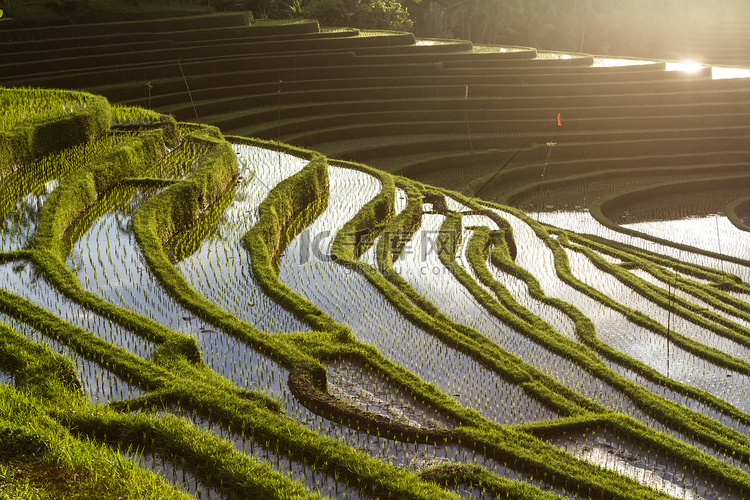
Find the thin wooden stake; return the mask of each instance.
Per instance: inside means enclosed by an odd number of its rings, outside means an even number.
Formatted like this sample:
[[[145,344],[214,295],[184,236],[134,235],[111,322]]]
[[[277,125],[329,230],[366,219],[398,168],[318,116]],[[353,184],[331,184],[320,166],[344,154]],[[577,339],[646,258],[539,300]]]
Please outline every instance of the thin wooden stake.
[[[194,103],[190,89],[183,70],[181,64],[180,60],[178,58],[177,63],[178,61],[178,66],[181,72],[191,103],[192,106],[194,111],[197,123],[200,124],[200,120]]]
[[[669,379],[670,373],[670,351],[671,329],[671,320],[672,298],[672,283],[668,281],[669,299],[668,317],[667,328],[667,376]]]

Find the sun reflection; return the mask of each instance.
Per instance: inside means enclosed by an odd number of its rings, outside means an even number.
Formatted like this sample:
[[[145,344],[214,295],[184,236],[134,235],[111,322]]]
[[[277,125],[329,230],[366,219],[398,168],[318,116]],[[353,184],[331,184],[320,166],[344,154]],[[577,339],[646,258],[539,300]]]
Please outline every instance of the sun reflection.
[[[715,79],[746,78],[750,77],[750,69],[746,68],[718,67],[712,67],[712,78]]]
[[[679,62],[666,62],[666,70],[670,71],[697,72],[704,68],[704,65],[693,61],[683,61]]]

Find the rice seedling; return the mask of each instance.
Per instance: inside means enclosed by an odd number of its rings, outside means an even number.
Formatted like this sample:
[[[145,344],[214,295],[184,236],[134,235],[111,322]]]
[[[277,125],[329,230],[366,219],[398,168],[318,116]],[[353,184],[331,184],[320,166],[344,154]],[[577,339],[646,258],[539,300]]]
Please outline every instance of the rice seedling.
[[[750,360],[750,351],[748,347],[714,332],[681,316],[671,315],[669,311],[664,308],[655,306],[654,301],[639,293],[634,293],[631,287],[598,268],[585,258],[585,255],[575,251],[576,247],[572,247],[574,251],[568,251],[568,258],[575,273],[584,277],[582,281],[602,292],[617,302],[635,311],[640,312],[665,326],[670,325],[669,334],[681,334],[705,346],[713,348],[744,361]]]
[[[360,255],[359,260],[366,263],[375,268],[378,268],[377,257],[377,253],[378,243],[380,236],[377,236],[372,242],[372,243],[368,249]],[[406,192],[396,186],[395,191],[393,218],[394,218],[403,212],[407,205],[408,199]]]
[[[102,195],[73,225],[66,234],[71,242],[71,250],[66,262],[69,268],[76,273],[83,288],[114,304],[155,320],[168,328],[192,334],[209,327],[186,310],[165,291],[147,265],[132,230],[132,215],[151,196],[157,193],[157,188],[140,189],[128,186],[119,186]],[[182,146],[171,152],[153,166],[147,174],[162,178],[182,178],[193,169],[207,149],[205,145],[185,142]]]
[[[373,242],[371,246],[360,256],[359,260],[373,267],[374,268],[378,268],[377,256],[377,252],[378,244],[380,237],[379,235]]]
[[[25,323],[4,314],[0,314],[0,321],[4,324],[10,326],[30,341],[72,361],[75,367],[78,379],[86,396],[91,403],[105,403],[112,401],[135,398],[146,394],[136,386],[122,380],[100,364],[83,357],[72,348],[44,334],[39,330]]]
[[[665,244],[652,241],[641,236],[619,232],[602,225],[590,212],[561,212],[543,212],[537,213],[529,212],[529,216],[542,223],[561,228],[577,233],[589,234],[639,248],[654,254],[670,257],[680,262],[684,262],[699,266],[703,266],[739,276],[745,282],[750,281],[750,268],[733,262],[721,260],[681,248],[676,248]]]
[[[750,437],[750,426],[695,398],[680,393],[661,384],[648,379],[632,370],[610,361],[604,361],[612,370],[643,387],[652,393],[660,396],[681,406],[702,414],[717,421],[730,428]],[[717,458],[723,460],[732,465],[750,471],[750,465],[746,464],[732,456],[720,453],[710,447],[698,442],[689,439],[685,436],[681,436],[665,427],[662,431],[690,444]]]
[[[330,193],[326,209],[298,235],[290,241],[279,263],[279,280],[294,291],[311,301],[327,312],[341,307],[336,304],[339,289],[352,286],[347,271],[331,261],[330,248],[340,228],[380,191],[380,181],[364,173],[339,167],[329,166]],[[357,192],[361,195],[357,197],[349,196],[351,192]]]
[[[439,258],[438,252],[446,250],[439,243],[435,252],[423,252],[417,260],[404,252],[397,263],[399,272],[416,290],[438,306],[449,318],[456,322],[475,329],[501,347],[522,360],[576,391],[585,395],[595,395],[596,400],[606,400],[607,407],[622,408],[629,412],[637,412],[629,401],[616,393],[604,381],[598,380],[582,368],[543,347],[529,338],[520,334],[494,316],[460,283]],[[422,229],[415,234],[412,244],[415,248],[425,249],[424,238],[431,234],[438,234],[443,216],[426,214],[423,219]],[[420,267],[418,272],[414,270],[418,266],[439,270],[431,272],[427,277]],[[439,281],[439,286],[433,287],[431,283]],[[494,222],[487,220],[493,227]]]
[[[531,295],[528,285],[524,280],[505,272],[488,262],[488,269],[493,280],[504,287],[512,295],[513,299],[526,309],[542,319],[556,331],[571,340],[576,340],[575,323],[568,316],[558,309],[535,298]],[[488,224],[492,221],[485,220],[485,216],[466,216],[462,216],[463,232],[457,255],[457,260],[468,273],[473,277],[475,281],[489,291],[477,277],[467,258],[466,253],[468,249],[468,244],[474,232],[470,227],[479,225],[480,221]]]
[[[390,360],[432,383],[464,405],[475,409],[494,422],[516,422],[542,418],[553,418],[554,414],[525,394],[519,386],[509,383],[467,355],[448,347],[406,319],[362,276],[327,259],[336,229],[353,216],[370,197],[356,200],[354,207],[348,193],[354,190],[346,183],[366,181],[374,197],[380,184],[365,173],[329,166],[331,183],[328,207],[308,228],[290,243],[280,263],[280,280],[296,292],[312,301],[335,320],[348,325],[357,338],[374,346]],[[312,242],[312,251],[321,253],[310,256],[310,234],[323,237]],[[419,360],[414,357],[416,352],[432,353]],[[292,256],[301,256],[302,264],[295,263]]]
[[[718,458],[726,460],[726,454],[722,454],[711,448],[700,444],[684,435],[673,430],[636,407],[631,399],[608,383],[584,370],[567,359],[562,358],[562,368],[550,371],[547,366],[539,366],[540,370],[575,391],[600,403],[605,407],[628,415],[643,423],[651,428],[670,435],[684,442],[697,447]],[[561,357],[553,356],[559,361],[550,361],[549,366],[559,366]],[[570,374],[578,374],[571,378]]]
[[[294,413],[293,398],[287,384],[289,371],[252,348],[232,337],[216,327],[202,331],[195,336],[201,351],[203,360],[209,368],[232,382],[241,388],[261,392],[279,401],[290,416]]]
[[[290,413],[289,414],[294,417],[296,417],[297,413],[293,410],[288,412]],[[242,357],[245,358],[249,357],[246,355],[248,354],[243,354]],[[214,356],[211,357],[214,359],[216,359],[216,357]],[[245,361],[243,358],[243,363]],[[226,361],[230,361],[232,360],[228,360]]]
[[[156,347],[154,343],[137,335],[111,320],[80,306],[58,292],[37,269],[35,265],[27,261],[0,264],[0,287],[7,291],[30,301],[71,324],[93,333],[105,341],[123,348],[144,359],[151,357]]]
[[[307,160],[290,155],[278,153],[266,149],[235,143],[234,148],[240,164],[239,180],[234,192],[234,199],[225,210],[217,228],[212,234],[206,235],[195,251],[178,262],[176,266],[190,285],[218,306],[259,329],[268,332],[299,331],[308,330],[307,326],[275,304],[256,283],[248,254],[242,246],[242,238],[257,221],[257,210],[260,203],[279,182],[302,169]]]
[[[548,374],[580,393],[600,403],[604,406],[619,412],[627,414],[651,427],[672,435],[677,434],[634,407],[633,402],[605,382],[592,377],[587,372],[583,372],[584,380],[589,379],[588,384],[581,385],[581,381],[571,383],[564,378],[560,379],[560,374],[574,373],[576,369],[571,367],[567,370],[559,370]],[[609,360],[605,360],[606,364],[614,370],[639,384],[643,384],[649,381],[640,376],[638,381],[623,373],[622,368]],[[685,397],[676,400],[661,391],[652,390],[656,384],[652,384],[649,391],[684,405],[684,399],[690,399]],[[700,412],[712,417],[719,414],[713,409],[713,413]],[[688,405],[691,409],[696,410],[692,405]],[[667,391],[673,394],[678,394],[673,391]],[[592,391],[591,386],[597,388]],[[496,276],[504,273],[495,273]]]
[[[653,420],[649,418],[636,407],[631,400],[606,382],[595,376],[579,365],[540,346],[531,345],[525,349],[517,349],[509,350],[531,365],[547,375],[573,390],[601,404],[606,408],[626,414],[640,421],[653,424]],[[469,241],[472,235],[472,230],[464,228],[462,242],[457,248],[460,262],[465,261],[463,267],[482,288],[489,293],[493,293],[489,288],[482,284],[476,275],[466,256]],[[462,223],[468,224],[472,227],[476,226],[479,221],[491,226],[495,226],[494,222],[485,216],[474,216],[462,216]],[[556,317],[563,315],[562,312],[548,305],[532,299],[541,307]],[[505,280],[509,275],[494,267],[493,277]],[[575,339],[574,325],[570,319],[565,316],[572,330],[569,338]],[[517,341],[520,345],[529,344],[529,340],[520,337]],[[523,281],[517,278],[513,278],[517,283],[521,283],[525,289],[528,297],[528,289]]]
[[[328,390],[335,397],[341,399],[347,403],[361,408],[369,412],[384,416],[396,421],[400,421],[416,427],[451,428],[456,425],[449,419],[420,403],[416,398],[395,386],[386,379],[362,364],[348,359],[341,359],[328,364]]]
[[[264,463],[289,478],[304,485],[310,492],[324,494],[331,498],[341,499],[352,498],[370,498],[367,494],[355,486],[339,480],[332,474],[314,465],[310,465],[291,456],[285,450],[275,447],[261,437],[256,438],[252,432],[233,432],[220,425],[192,412],[183,410],[171,413],[163,410],[156,411],[152,415],[162,418],[176,414],[197,428],[228,441],[237,452],[246,455],[259,462]],[[190,491],[194,496],[197,491],[197,481],[192,477],[193,484],[182,482],[190,485]],[[218,493],[214,491],[212,498],[222,498]]]
[[[88,141],[107,132],[109,128],[110,107],[106,100],[100,96],[60,90],[26,88],[8,89],[1,89],[0,107],[3,117],[0,123],[0,148],[3,152],[0,161],[0,176],[5,176],[21,165],[35,161],[38,157]]]
[[[750,303],[750,293],[746,293],[731,291],[728,292],[728,296],[729,295],[743,302]]]
[[[447,206],[450,211],[463,213],[464,212],[471,212],[472,210],[468,207],[462,203],[450,196],[446,196],[445,199]]]
[[[535,479],[529,474],[521,472],[459,444],[442,442],[428,443],[411,443],[390,439],[371,433],[365,433],[344,425],[336,423],[318,415],[295,403],[298,409],[289,413],[307,428],[320,435],[336,440],[386,463],[417,472],[445,464],[477,465],[500,476],[517,481],[522,481],[546,490],[554,490],[555,488],[539,478]],[[182,413],[194,425],[230,441],[236,450],[268,463],[275,469],[304,483],[310,490],[314,491],[322,486],[325,492],[335,498],[342,498],[361,495],[364,499],[370,496],[366,492],[353,490],[351,486],[341,483],[324,470],[316,470],[315,466],[306,465],[285,454],[283,450],[271,449],[267,443],[253,439],[252,435],[233,433],[196,415]]]
[[[602,339],[610,337],[616,339],[624,332],[637,331],[643,327],[632,324],[626,327],[610,327],[610,322],[627,324],[627,319],[614,311],[605,312],[601,304],[584,294],[562,283],[553,272],[540,282],[546,293],[560,298],[585,311],[596,327],[597,336]],[[513,229],[516,240],[527,251],[518,254],[517,263],[523,265],[535,275],[539,275],[549,265],[553,270],[555,265],[551,253],[534,234],[528,226],[511,214],[503,213],[505,219],[509,221]],[[655,390],[654,387],[658,385],[641,376],[635,377],[632,371],[625,372],[615,363],[605,359],[606,364],[622,375],[647,388],[649,391],[681,404],[690,399],[682,396],[676,398],[677,393],[670,390]],[[697,405],[689,404],[690,408],[720,421],[733,428],[737,428],[738,423],[730,418],[718,418],[720,412],[708,405]],[[672,435],[684,441],[685,437],[679,435],[659,422],[654,422],[650,416],[645,419],[639,418],[645,424]],[[705,447],[706,452],[725,460],[725,455]],[[548,264],[538,265],[546,260]],[[603,314],[600,318],[597,314]],[[631,342],[631,346],[637,345]]]
[[[407,194],[403,189],[396,187],[395,190],[395,194],[396,194],[394,202],[394,217],[398,216],[406,208],[408,201]]]
[[[380,175],[364,167],[325,166],[324,158],[289,149],[274,152],[256,142],[236,139],[233,156],[228,145],[214,159],[212,147],[222,140],[215,130],[201,140],[185,139],[178,148],[164,147],[151,168],[138,168],[138,178],[114,179],[65,224],[69,256],[70,281],[39,245],[6,257],[0,268],[1,301],[11,315],[1,317],[33,342],[70,358],[88,395],[73,412],[40,406],[50,417],[89,439],[129,449],[140,467],[153,469],[197,498],[231,497],[264,488],[279,496],[383,497],[448,498],[453,495],[434,486],[463,480],[461,494],[471,497],[511,496],[588,498],[663,498],[626,477],[673,495],[707,497],[732,485],[744,496],[750,485],[738,472],[748,470],[748,438],[741,382],[720,379],[721,367],[700,364],[701,354],[670,346],[668,370],[661,367],[659,338],[607,301],[595,300],[597,287],[627,306],[663,323],[657,304],[664,292],[653,286],[639,303],[617,284],[618,271],[636,266],[636,255],[572,245],[605,269],[597,274],[568,254],[576,275],[591,297],[561,279],[560,244],[570,245],[563,231],[554,242],[518,217],[498,211],[510,223],[517,248],[500,263],[491,245],[502,241],[494,219],[478,215],[471,200],[450,194],[443,206],[433,190]],[[22,250],[36,231],[32,213],[46,206],[45,192],[60,192],[67,173],[87,165],[76,156],[60,175],[49,166],[21,167],[2,182],[15,195],[0,200],[22,216],[7,216],[10,251]],[[537,439],[538,430],[621,418],[607,409],[633,417],[621,421],[623,447],[644,441],[659,446],[634,458],[609,454],[612,438],[584,449],[620,475],[578,461]],[[745,314],[727,292],[746,293],[743,285],[721,273],[636,254],[662,273],[671,267],[722,286],[702,304]],[[737,357],[742,344],[736,337],[715,335],[734,326],[705,312],[706,323],[681,318],[668,325]],[[114,109],[114,121],[129,130],[147,129],[163,117],[141,109]],[[299,174],[309,161],[311,195],[290,181],[274,195],[270,190]],[[190,423],[177,423],[164,412],[144,421],[137,412],[153,405],[187,417]],[[267,239],[271,273],[266,272],[248,235]],[[391,226],[410,236],[395,244],[379,236]],[[262,201],[270,201],[274,224],[259,216]],[[279,192],[295,200],[291,205],[274,201]],[[698,481],[718,481],[716,487],[699,488]],[[390,273],[393,250],[400,275]],[[471,136],[476,145],[487,139],[478,131]],[[683,292],[675,293],[674,302],[684,308]],[[139,219],[158,206],[159,217]],[[89,407],[89,402],[110,402],[110,406]],[[241,166],[234,184],[235,157]],[[186,193],[185,207],[174,193]],[[571,451],[583,457],[582,445]],[[505,275],[514,264],[520,271]]]
[[[14,386],[15,382],[14,381],[14,377],[13,373],[4,371],[5,370],[0,370],[0,386]]]
[[[52,180],[39,187],[33,192],[25,196],[16,202],[16,206],[12,210],[5,219],[5,226],[3,229],[3,248],[7,251],[19,250],[24,248],[35,232],[39,212],[50,192],[54,190],[58,184],[57,180]]]
[[[164,479],[168,483],[173,485],[179,490],[189,494],[191,498],[195,498],[199,500],[218,500],[227,498],[218,491],[201,483],[194,475],[186,471],[162,456],[154,452],[146,453],[136,448],[137,449],[123,452],[123,456],[136,466],[153,472]]]
[[[86,439],[78,439],[47,414],[44,400],[33,395],[0,387],[0,410],[5,415],[1,431],[3,443],[3,462],[0,466],[0,494],[9,498],[58,498],[70,496],[85,496],[93,498],[123,497],[127,498],[146,497],[184,500],[190,497],[176,491],[155,476],[132,464],[116,451]]]
[[[750,256],[748,249],[750,245],[750,235],[734,226],[726,216],[710,215],[706,216],[674,220],[663,220],[622,224],[622,227],[645,234],[670,240],[675,242],[716,253],[748,260]]]
[[[664,375],[686,384],[695,386],[729,402],[742,411],[750,411],[748,391],[750,379],[747,375],[723,368],[677,346],[673,345],[667,348],[669,339],[654,333],[648,329],[632,323],[622,315],[620,320],[633,326],[598,330],[598,335],[601,340],[621,351],[645,363]],[[584,257],[576,252],[567,252],[573,271],[577,278],[597,288],[603,285],[595,281],[599,271]]]
[[[538,277],[539,281],[545,288],[545,293],[551,296],[557,295],[564,300],[571,302],[564,295],[569,294],[579,300],[581,305],[589,301],[584,294],[577,293],[573,291],[559,280],[554,273],[554,264],[552,253],[539,241],[534,237],[521,221],[511,217],[507,217],[513,226],[515,235],[519,238],[523,235],[523,243],[527,251],[519,255],[519,264],[527,268]],[[535,248],[545,257],[546,261],[543,266],[538,265],[538,260],[532,256]],[[581,310],[592,311],[600,308],[600,306],[596,306],[593,302],[589,302],[585,307],[578,306]],[[548,269],[552,271],[546,275],[538,275],[544,269]],[[560,291],[551,288],[551,284],[557,282]],[[593,266],[588,266],[585,272],[594,272]],[[583,264],[582,258],[574,256],[575,258]],[[596,270],[595,275],[599,275],[600,271]],[[623,296],[625,292],[623,289]]]
[[[445,240],[450,236],[440,231],[445,216],[435,214],[424,214],[420,230],[416,231],[394,265],[397,271],[405,278],[418,293],[424,296],[455,321],[467,322],[467,326],[474,327],[481,331],[488,331],[500,330],[497,335],[506,336],[509,328],[494,320],[477,302],[452,275],[451,270],[444,266],[438,255],[438,245],[442,243],[438,238]]]
[[[0,88],[0,117],[0,130],[10,130],[22,123],[31,121],[58,117],[86,107],[94,96],[72,91],[37,89],[39,88]]]
[[[642,446],[603,429],[586,429],[557,440],[556,444],[566,451],[583,460],[617,472],[656,489],[664,492],[673,497],[686,499],[705,498],[720,498],[724,499],[739,498],[732,495],[730,490],[715,484],[709,479],[693,472],[678,461],[656,454]]]
[[[179,144],[173,148],[168,150],[168,153],[159,158],[155,163],[146,167],[143,174],[145,179],[181,180],[187,178],[198,166],[203,158],[210,152],[210,148],[209,144],[193,139],[189,134],[189,130],[181,130],[178,125],[178,131],[184,137]]]
[[[638,269],[632,269],[628,271],[633,275],[653,285],[657,286],[663,290],[671,290],[675,296],[694,306],[697,311],[709,311],[714,314],[724,318],[737,325],[737,331],[740,328],[750,328],[750,321],[747,317],[746,313],[737,309],[722,303],[716,298],[707,299],[705,295],[696,296],[693,288],[685,290],[681,289],[679,285],[676,288],[671,286],[672,283],[661,275],[658,277],[646,270]],[[713,282],[706,280],[701,282],[691,278],[691,280],[701,284],[709,284]]]
[[[146,109],[135,106],[112,106],[112,126],[140,126],[160,122],[164,118],[162,114]]]
[[[267,461],[246,454],[242,449],[236,450],[224,437],[230,438],[231,433],[217,432],[213,429],[206,429],[208,421],[180,410],[188,419],[174,417],[162,411],[132,412],[128,416],[118,415],[105,406],[99,413],[80,412],[64,415],[64,424],[73,428],[80,435],[94,438],[122,451],[133,460],[153,470],[178,486],[202,498],[233,498],[247,494],[266,496],[277,494],[297,498],[316,498],[286,474],[276,470]],[[217,476],[216,471],[219,467],[223,472]],[[190,421],[198,421],[196,426]]]
[[[65,176],[101,155],[119,142],[126,138],[127,134],[107,134],[99,139],[74,146],[61,152],[43,157],[37,161],[22,166],[4,177],[0,186],[0,216],[4,221],[0,231],[1,250],[5,252],[21,250],[31,241],[35,232],[39,214],[45,201]]]

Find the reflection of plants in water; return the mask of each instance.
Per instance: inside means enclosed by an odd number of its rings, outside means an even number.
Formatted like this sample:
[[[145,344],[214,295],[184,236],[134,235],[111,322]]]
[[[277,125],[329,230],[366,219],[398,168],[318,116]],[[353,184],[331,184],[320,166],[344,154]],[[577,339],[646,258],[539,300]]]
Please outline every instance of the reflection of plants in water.
[[[40,212],[47,198],[52,190],[56,187],[56,183],[46,183],[41,186],[34,192],[24,197],[17,202],[15,209],[5,216],[8,220],[16,224],[17,228],[21,226],[27,226],[37,221]]]
[[[685,466],[682,462],[669,457],[655,455],[652,451],[631,437],[622,436],[605,428],[575,432],[554,440],[555,444],[578,458],[635,479],[677,498],[731,498],[730,492],[723,485],[715,484],[706,477]]]
[[[434,408],[438,415],[447,415],[462,425],[453,431],[470,455],[485,445],[494,456],[503,445],[508,454],[520,456],[520,470],[525,470],[533,461],[560,460],[559,465],[531,465],[535,477],[549,477],[562,470],[574,470],[582,478],[594,470],[540,443],[523,440],[530,438],[529,429],[560,425],[557,415],[568,417],[562,425],[579,425],[599,413],[610,416],[599,405],[626,413],[620,402],[632,397],[644,407],[657,408],[651,416],[667,423],[623,420],[652,442],[659,439],[660,426],[671,424],[694,430],[700,440],[718,449],[726,444],[726,430],[714,421],[693,425],[691,413],[676,407],[677,418],[666,414],[675,407],[614,375],[613,367],[593,362],[593,356],[573,356],[586,350],[579,343],[585,338],[598,341],[611,333],[597,329],[604,322],[607,306],[582,308],[576,330],[566,339],[547,331],[545,326],[513,305],[515,317],[505,314],[485,287],[471,286],[477,276],[454,265],[456,246],[471,236],[466,230],[477,231],[479,226],[495,227],[490,222],[469,214],[470,200],[447,199],[452,224],[446,234],[439,231],[447,209],[432,205],[439,213],[425,214],[423,231],[407,231],[413,244],[402,251],[402,273],[411,269],[417,273],[389,281],[373,266],[371,275],[345,274],[340,263],[330,259],[333,235],[357,242],[363,227],[387,230],[393,208],[369,210],[393,194],[393,180],[370,172],[322,165],[329,176],[331,202],[322,207],[320,215],[305,212],[296,219],[301,225],[283,235],[272,232],[285,229],[287,222],[269,228],[268,235],[292,239],[291,245],[277,245],[282,267],[279,280],[309,299],[310,311],[314,305],[329,315],[331,322],[321,321],[320,332],[288,335],[257,335],[257,330],[243,327],[241,340],[226,334],[231,329],[199,322],[209,301],[226,311],[227,324],[233,327],[236,319],[248,321],[264,332],[299,331],[307,327],[266,296],[255,280],[247,252],[239,243],[250,227],[263,227],[264,220],[258,221],[257,205],[269,192],[245,174],[223,194],[212,193],[210,199],[220,199],[167,247],[183,252],[177,260],[186,281],[208,300],[195,293],[192,312],[174,306],[143,261],[143,256],[132,236],[131,214],[156,191],[130,188],[113,191],[109,200],[104,195],[76,225],[80,243],[73,248],[89,257],[75,270],[87,289],[118,306],[106,310],[116,316],[118,307],[146,316],[180,332],[180,343],[189,335],[200,350],[206,366],[196,366],[182,373],[185,392],[201,388],[189,385],[192,374],[204,369],[206,377],[217,375],[215,388],[224,391],[219,374],[243,389],[257,389],[277,398],[288,389],[285,373],[269,365],[277,357],[290,366],[314,365],[321,379],[326,382],[318,361],[335,359],[337,349],[344,353],[348,348],[374,349],[357,343],[363,339],[381,352],[365,351],[358,354],[372,353],[373,369],[383,370],[380,377],[373,373],[374,384],[364,379],[372,375],[364,370],[329,371],[328,388],[361,408],[422,431],[439,420],[428,415]],[[339,433],[354,436],[352,443],[340,438],[339,455],[352,452],[359,442],[370,446],[364,449],[384,463],[399,460],[412,468],[442,464],[454,442],[431,448],[412,442],[393,444],[371,434],[355,431],[354,423],[326,426],[338,437]],[[523,228],[516,219],[512,237],[520,243],[508,260],[527,270],[537,262],[548,273],[539,288],[549,286],[557,272],[565,271],[562,255],[553,255],[552,242],[533,221]],[[55,314],[56,308],[65,321],[78,321],[83,328],[104,332],[94,314],[63,303],[52,288],[41,285],[21,290]],[[273,185],[270,172],[276,172],[280,180],[296,173],[306,162],[290,160],[287,170],[279,173],[274,169],[283,156],[274,152],[257,164],[263,181]],[[15,262],[8,281],[25,278],[26,284],[44,281],[31,263]],[[538,423],[510,430],[489,424],[488,419],[502,423],[528,421],[536,417],[550,417],[550,424]],[[310,248],[311,235],[329,235],[325,242],[319,241],[319,259],[301,258]],[[398,401],[398,394],[381,381],[389,380],[418,396],[412,401]],[[154,359],[156,364],[171,355],[172,344],[165,342]],[[701,455],[685,459],[706,471],[712,463]],[[634,486],[615,474],[604,478],[613,487]],[[666,385],[673,373],[664,376],[645,365],[642,370]],[[229,421],[248,422],[232,408],[223,413]],[[737,441],[742,460],[747,460],[748,444],[741,435]],[[38,206],[24,206],[20,214],[27,218],[38,216]],[[415,202],[433,190],[413,185]],[[554,143],[549,143],[542,177],[547,176]],[[110,343],[122,345],[125,332],[114,331]],[[440,273],[421,276],[422,265],[427,263]],[[255,358],[248,352],[250,343],[265,349]],[[303,303],[288,293],[286,305],[294,308]],[[499,460],[494,470],[490,460],[483,460],[482,467],[500,474]],[[563,309],[576,299],[570,295],[556,301]],[[477,261],[485,258],[486,245],[476,245]],[[205,394],[208,412],[217,407],[210,394]],[[127,337],[125,347],[142,344],[142,339]],[[418,222],[423,216],[421,203],[413,203]],[[612,266],[633,263],[623,254]],[[681,450],[668,442],[658,452]],[[303,459],[311,462],[312,451],[301,450]],[[271,445],[289,445],[286,435]],[[353,459],[352,469],[361,474],[363,468]],[[571,484],[551,478],[552,483],[569,488]],[[586,295],[593,295],[599,283],[592,283]],[[558,246],[566,239],[564,233],[556,233]],[[290,191],[298,195],[305,186],[298,184]],[[496,238],[492,244],[509,243],[510,239]],[[407,262],[410,250],[423,249]],[[326,431],[316,430],[318,436],[309,436],[312,443]],[[692,434],[682,442],[694,447]],[[729,475],[720,470],[717,475],[722,482]],[[537,161],[535,175],[537,181],[542,165]],[[363,462],[370,458],[359,453],[355,458]],[[244,160],[243,174],[249,169],[250,160]],[[519,358],[536,367],[534,371],[520,362]],[[49,187],[43,185],[39,192],[45,197]],[[617,351],[612,351],[626,358],[624,347]],[[651,337],[643,336],[638,342],[647,343]],[[579,268],[571,257],[573,273]],[[144,367],[151,364],[142,353]],[[596,392],[609,393],[596,400]],[[436,384],[428,389],[422,380]],[[606,499],[606,490],[595,492]],[[297,435],[289,431],[289,439],[293,441]],[[546,249],[543,256],[535,244]],[[631,459],[629,455],[617,455],[621,459]],[[365,202],[374,201],[365,211]],[[381,189],[385,197],[376,198]],[[503,291],[492,289],[498,297]],[[325,454],[335,460],[336,453]],[[492,307],[491,314],[481,312]],[[293,213],[302,206],[288,209]],[[591,366],[592,373],[582,373]],[[597,405],[583,398],[595,399]],[[274,387],[277,392],[262,390]],[[167,264],[162,268],[175,271]],[[468,212],[460,216],[452,212]],[[683,387],[677,383],[668,387]]]

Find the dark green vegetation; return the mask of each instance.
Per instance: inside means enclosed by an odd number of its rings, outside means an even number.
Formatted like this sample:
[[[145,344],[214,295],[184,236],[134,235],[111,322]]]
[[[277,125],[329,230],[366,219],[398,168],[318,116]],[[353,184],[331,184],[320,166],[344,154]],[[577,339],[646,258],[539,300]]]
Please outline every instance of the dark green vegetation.
[[[304,18],[317,19],[323,26],[343,26],[360,29],[386,29],[412,32],[422,38],[461,38],[477,43],[530,46],[534,48],[646,57],[687,58],[708,62],[740,65],[748,62],[747,5],[743,0],[724,0],[719,3],[707,0],[509,0],[272,0],[3,0],[0,5],[5,11],[4,21],[16,27],[125,21],[149,21],[160,18],[199,15],[211,12],[249,11],[255,19],[283,20]]]
[[[409,33],[320,31],[316,22],[247,24],[246,15],[234,13],[137,24],[74,26],[49,31],[7,30],[0,84],[86,88],[116,101],[63,91],[1,91],[3,108],[33,110],[3,126],[3,147],[12,152],[2,180],[3,234],[0,351],[0,474],[9,497],[178,497],[182,494],[142,469],[162,469],[167,480],[197,496],[280,498],[484,498],[750,498],[750,314],[747,257],[682,245],[685,253],[673,258],[666,233],[656,251],[644,251],[648,238],[617,223],[724,212],[741,226],[749,211],[746,190],[748,82],[743,79],[713,81],[709,67],[693,73],[666,70],[662,61],[598,68],[590,56],[473,47],[465,42],[417,44]],[[545,210],[587,205],[597,221],[571,231],[544,225]],[[633,235],[618,243],[606,227]],[[467,195],[521,206],[526,213]]]

